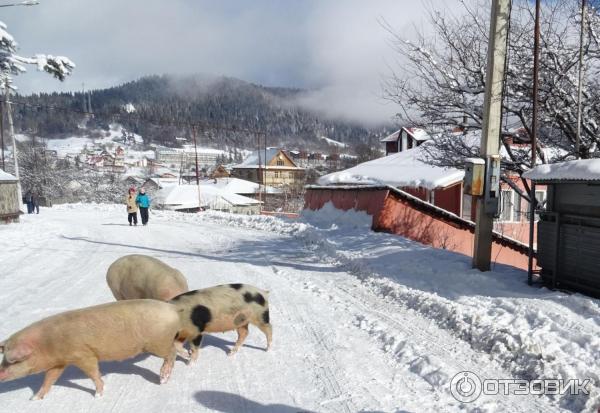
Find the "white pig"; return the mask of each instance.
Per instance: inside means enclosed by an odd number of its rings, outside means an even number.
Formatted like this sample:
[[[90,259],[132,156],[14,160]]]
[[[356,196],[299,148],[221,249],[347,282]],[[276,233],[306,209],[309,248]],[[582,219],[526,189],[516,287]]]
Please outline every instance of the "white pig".
[[[96,396],[101,396],[103,392],[103,383],[98,365],[98,361],[123,360],[144,353],[150,353],[164,359],[160,374],[160,382],[165,383],[171,375],[176,355],[174,342],[179,326],[179,318],[175,307],[171,304],[155,300],[144,299],[115,302],[61,313],[38,321],[19,331],[0,343],[0,352],[4,354],[0,369],[0,382],[13,380],[41,372],[46,372],[42,387],[32,399],[36,400],[44,397],[69,364],[76,366],[92,379],[96,388]]]
[[[121,257],[111,264],[107,272],[107,282],[116,300],[139,299],[147,298],[167,301],[176,296],[189,290],[186,279],[181,272],[171,267],[159,260],[149,256],[133,254]]]
[[[230,351],[230,355],[238,351],[248,334],[248,324],[256,325],[265,335],[267,340],[267,351],[270,347],[272,340],[272,328],[270,321],[268,299],[268,292],[246,284],[227,284],[199,290],[190,291],[173,298],[170,302],[176,306],[180,317],[181,327],[178,333],[178,342],[191,341],[191,362],[196,361],[203,334],[214,332],[223,332],[231,330],[237,330],[238,338],[234,346]]]

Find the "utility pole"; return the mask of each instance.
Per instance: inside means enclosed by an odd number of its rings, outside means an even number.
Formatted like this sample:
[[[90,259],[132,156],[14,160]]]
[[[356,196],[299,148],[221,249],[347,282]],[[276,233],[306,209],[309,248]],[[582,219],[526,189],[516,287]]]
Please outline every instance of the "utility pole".
[[[539,70],[540,48],[540,20],[541,0],[536,0],[534,39],[533,100],[532,126],[531,128],[532,134],[531,138],[532,142],[531,147],[531,166],[533,169],[536,165],[537,153],[537,142],[539,130]],[[533,261],[535,216],[535,212],[537,200],[535,195],[536,193],[536,185],[532,181],[531,186],[529,219],[530,217],[528,258],[528,284],[532,286],[533,278]]]
[[[4,143],[4,102],[0,102],[0,144],[1,150],[2,166],[2,170],[6,171],[5,164]]]
[[[263,180],[263,188],[264,194],[263,199],[265,207],[266,207],[267,197],[267,140],[266,131],[263,138],[264,140],[264,154],[265,166]]]
[[[261,178],[263,178],[261,168],[261,152],[260,137],[260,133],[256,132],[257,143],[258,165],[257,182],[258,180],[259,188],[259,202],[261,202],[261,209],[262,211],[264,205],[262,202],[262,193],[260,188]],[[264,179],[263,181],[263,185],[265,185]]]
[[[582,0],[581,11],[580,36],[579,63],[578,95],[577,127],[576,136],[575,153],[576,159],[580,159],[580,143],[581,139],[582,117],[582,97],[583,93],[584,71],[584,46],[585,34],[586,12],[586,0]]]
[[[492,0],[492,6],[488,50],[488,56],[486,80],[486,87],[484,99],[484,116],[480,151],[482,156],[486,161],[488,171],[493,167],[490,156],[499,156],[501,127],[502,99],[507,52],[507,45],[511,3],[511,0]],[[477,201],[475,237],[473,257],[473,266],[482,271],[489,271],[491,263],[492,235],[493,231],[493,216],[486,207],[487,200],[491,195],[491,180],[486,172],[485,195]],[[498,193],[493,194],[497,201]]]
[[[197,139],[196,126],[194,125],[193,124],[192,129],[195,152],[195,172],[197,188],[198,192],[199,210],[198,212],[200,212],[202,207],[201,200],[201,195],[199,179],[199,169],[198,160],[197,143]]]

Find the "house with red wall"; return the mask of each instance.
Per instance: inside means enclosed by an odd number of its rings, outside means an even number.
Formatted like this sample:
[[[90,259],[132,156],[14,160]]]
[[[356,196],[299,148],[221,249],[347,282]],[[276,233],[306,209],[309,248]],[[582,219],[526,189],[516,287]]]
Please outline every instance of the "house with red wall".
[[[373,229],[399,234],[426,244],[470,254],[477,199],[463,193],[464,171],[453,168],[444,168],[427,163],[427,149],[430,138],[418,141],[406,139],[407,146],[403,144],[402,133],[409,130],[404,128],[381,141],[386,143],[387,156],[360,164],[352,168],[323,176],[317,181],[318,185],[308,188],[305,198],[305,207],[313,210],[321,208],[323,204],[329,202],[342,209],[351,209],[360,204],[374,218]],[[524,185],[518,176],[510,177],[512,185],[502,182],[501,187],[500,215],[494,224],[497,261],[526,269],[527,244],[529,239],[529,203],[513,188],[518,188],[524,193]],[[478,145],[479,137],[478,133],[456,134],[456,139],[464,139]],[[541,187],[535,193],[541,203],[545,198],[545,188]],[[451,244],[441,241],[445,232],[455,239]],[[505,250],[507,239],[512,242],[509,254]],[[426,230],[439,227],[445,230],[433,231]],[[395,144],[391,138],[394,134],[398,138]],[[407,148],[409,141],[414,147]],[[424,202],[415,202],[411,197]],[[374,197],[375,192],[381,197]],[[433,209],[424,206],[431,205]]]
[[[318,181],[318,185],[389,185],[403,190],[420,199],[460,216],[462,208],[462,183],[465,172],[452,168],[443,168],[424,163],[421,159],[426,155],[422,146],[391,154],[387,156],[360,164],[348,169],[323,176]]]

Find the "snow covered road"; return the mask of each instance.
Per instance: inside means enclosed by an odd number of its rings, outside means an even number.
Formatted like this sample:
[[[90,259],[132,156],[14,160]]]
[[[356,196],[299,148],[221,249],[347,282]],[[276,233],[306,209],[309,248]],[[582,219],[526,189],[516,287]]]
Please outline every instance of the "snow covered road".
[[[0,227],[0,301],[2,308],[0,339],[35,321],[54,313],[114,300],[104,280],[107,267],[118,257],[132,253],[149,254],[183,271],[192,289],[230,282],[250,283],[270,291],[270,309],[274,332],[273,351],[265,352],[264,336],[254,327],[239,353],[229,358],[225,352],[235,343],[235,332],[206,336],[198,363],[190,368],[178,360],[170,382],[159,387],[157,374],[162,360],[148,355],[131,360],[100,364],[107,390],[101,399],[93,399],[93,383],[75,368],[69,368],[42,402],[28,401],[43,379],[40,375],[0,384],[0,411],[15,412],[81,412],[160,412],[174,410],[180,412],[349,412],[452,411],[478,409],[482,411],[550,411],[591,409],[594,398],[553,398],[545,396],[482,396],[472,404],[461,404],[450,395],[450,379],[460,371],[472,371],[482,378],[533,378],[542,373],[577,378],[582,374],[596,374],[598,365],[599,307],[594,299],[523,288],[515,273],[505,269],[493,277],[471,271],[464,257],[430,249],[390,235],[369,233],[364,228],[345,230],[335,227],[326,229],[264,217],[251,218],[211,214],[190,215],[167,212],[153,213],[149,227],[128,227],[122,206],[76,205],[42,210],[40,215],[23,216],[22,223]],[[551,343],[554,348],[536,350],[534,343]],[[575,359],[567,360],[561,355],[570,351]],[[553,360],[541,353],[552,350]]]

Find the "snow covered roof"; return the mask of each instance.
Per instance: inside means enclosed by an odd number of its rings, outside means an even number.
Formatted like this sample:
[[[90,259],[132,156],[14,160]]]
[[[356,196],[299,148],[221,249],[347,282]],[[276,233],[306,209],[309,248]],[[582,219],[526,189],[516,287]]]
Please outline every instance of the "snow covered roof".
[[[539,165],[523,174],[523,177],[537,182],[560,181],[596,181],[600,180],[600,159],[587,159],[585,160],[576,160],[552,164]]]
[[[0,169],[0,181],[7,181],[5,182],[17,181],[17,178],[14,176]]]
[[[238,194],[253,194],[262,191],[261,186],[257,183],[237,178],[224,177],[222,178],[211,179],[206,181],[201,181],[201,186],[211,186],[229,193]],[[280,190],[272,187],[267,187],[267,193],[280,193]]]
[[[234,168],[253,168],[258,167],[259,163],[260,158],[260,164],[264,166],[265,164],[265,150],[258,151],[254,151],[239,164],[234,166]],[[266,152],[266,156],[267,162],[274,158],[277,154],[279,152],[279,148],[267,148]]]
[[[419,128],[408,128],[404,127],[398,130],[384,138],[379,141],[382,142],[393,142],[398,140],[400,133],[404,130],[417,141],[425,141],[431,138],[429,134],[423,129]]]
[[[328,145],[335,146],[343,148],[347,148],[348,146],[347,144],[334,140],[324,136],[320,136],[319,139],[324,140]]]
[[[265,168],[265,164],[270,162],[280,151],[293,163],[293,160],[285,154],[285,152],[278,148],[272,148],[267,148],[266,153],[266,163],[265,160],[265,151],[261,150],[259,155],[259,151],[254,151],[239,164],[233,166],[232,168],[237,169],[254,169],[259,168],[259,158],[260,160],[260,167]],[[266,168],[271,169],[283,169],[285,170],[296,169],[300,170],[305,168],[301,168],[294,166],[276,166],[268,165]]]
[[[452,168],[443,168],[424,163],[420,160],[424,155],[423,151],[424,145],[405,151],[389,155],[385,157],[362,163],[352,168],[323,176],[317,182],[321,185],[357,184],[362,185],[384,184],[396,187],[423,187],[429,189],[448,186],[462,180],[465,172]]]
[[[177,210],[180,209],[189,209],[198,208],[199,202],[198,186],[194,185],[174,185],[163,188],[156,193],[154,200],[157,204],[169,209]],[[231,193],[209,186],[201,185],[200,190],[200,199],[203,207],[214,209],[226,209],[232,206],[247,206],[260,204],[260,202],[254,199]]]

